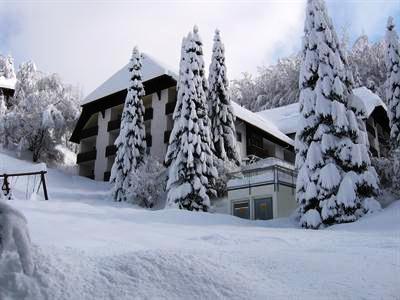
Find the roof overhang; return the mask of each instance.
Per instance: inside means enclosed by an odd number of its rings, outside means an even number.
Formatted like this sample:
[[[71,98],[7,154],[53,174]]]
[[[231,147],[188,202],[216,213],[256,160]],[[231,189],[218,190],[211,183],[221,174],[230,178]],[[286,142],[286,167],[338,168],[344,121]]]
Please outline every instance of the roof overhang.
[[[79,143],[81,139],[81,132],[83,128],[91,116],[96,113],[105,111],[105,110],[119,105],[124,103],[127,94],[127,90],[126,88],[113,93],[106,96],[84,104],[82,106],[82,112],[78,120],[74,130],[70,139],[70,141],[75,143]],[[143,83],[146,95],[149,95],[171,87],[176,86],[176,80],[171,76],[166,74],[153,78],[144,82]]]

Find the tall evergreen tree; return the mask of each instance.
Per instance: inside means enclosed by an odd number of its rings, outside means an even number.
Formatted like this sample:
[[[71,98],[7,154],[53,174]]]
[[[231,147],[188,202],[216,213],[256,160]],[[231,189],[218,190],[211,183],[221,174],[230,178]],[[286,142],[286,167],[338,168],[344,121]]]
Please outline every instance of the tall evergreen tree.
[[[387,26],[386,39],[387,50],[386,51],[386,58],[387,78],[386,87],[387,85],[386,94],[387,102],[389,105],[389,116],[391,128],[391,134],[390,136],[392,149],[400,149],[400,47],[399,38],[396,32],[393,18],[389,17]]]
[[[182,209],[208,211],[210,204],[209,196],[215,193],[211,187],[217,174],[216,169],[213,164],[208,113],[204,80],[204,66],[202,45],[196,26],[183,43],[184,49],[181,61],[177,105],[180,104],[179,113],[177,107],[174,114],[175,118],[166,161],[169,162],[169,175],[167,185],[167,198],[168,206]]]
[[[174,124],[177,123],[180,118],[181,114],[182,106],[182,101],[184,89],[183,87],[185,83],[185,76],[184,72],[185,66],[185,59],[186,55],[185,51],[186,47],[186,39],[185,36],[182,40],[181,51],[180,67],[179,72],[179,78],[177,84],[177,102],[175,106],[173,117]],[[182,132],[180,126],[174,126],[171,133],[168,146],[164,163],[166,167],[169,167],[172,162],[177,156],[178,145]]]
[[[144,118],[144,108],[142,98],[145,94],[144,88],[142,82],[142,76],[141,71],[142,65],[141,56],[136,46],[133,50],[129,68],[130,74],[130,84],[125,102],[121,120],[120,132],[115,142],[117,149],[115,160],[111,172],[111,180],[114,184],[112,192],[114,200],[119,201],[127,201],[127,199],[131,185],[131,175],[137,168],[143,164],[144,158],[146,151],[145,131]]]
[[[213,50],[211,62],[209,70],[209,95],[208,99],[209,103],[211,126],[211,135],[215,156],[224,161],[230,161],[240,166],[240,157],[237,149],[235,123],[235,118],[231,104],[228,88],[228,82],[225,63],[225,51],[223,43],[221,41],[219,29],[215,31]]]
[[[360,129],[356,114],[351,105],[353,80],[347,64],[347,60],[342,50],[328,14],[323,0],[308,0],[305,25],[305,34],[303,42],[303,60],[299,79],[300,93],[301,126],[296,135],[296,164],[299,169],[299,173],[297,181],[297,198],[301,217],[300,221],[302,226],[310,228],[318,228],[322,223],[327,224],[347,222],[353,221],[370,210],[379,206],[374,197],[378,189],[378,182],[376,173],[370,162],[365,135]]]
[[[386,92],[386,96],[389,109],[389,115],[391,131],[390,133],[391,155],[391,159],[393,163],[394,176],[393,177],[393,186],[394,190],[400,191],[400,47],[399,38],[396,32],[393,18],[389,17],[387,25],[386,40],[387,49],[386,50],[386,67],[387,71]]]

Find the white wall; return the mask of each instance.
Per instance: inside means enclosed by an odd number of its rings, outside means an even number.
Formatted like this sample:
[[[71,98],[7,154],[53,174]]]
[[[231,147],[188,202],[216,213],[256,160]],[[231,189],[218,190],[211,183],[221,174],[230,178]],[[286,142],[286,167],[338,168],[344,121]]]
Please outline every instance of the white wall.
[[[238,150],[242,159],[246,157],[247,156],[247,152],[246,135],[246,127],[245,123],[241,120],[237,119],[235,122],[235,126],[236,132],[241,134],[242,140],[242,141],[237,143]]]
[[[159,99],[157,93],[152,94],[153,120],[152,118],[151,122],[152,146],[150,150],[150,154],[154,157],[158,158],[161,161],[163,161],[165,156],[166,150],[166,146],[164,143],[164,132],[167,127],[167,122],[165,112],[165,106],[168,101],[168,91],[169,90],[165,89],[161,91],[161,99]]]
[[[104,174],[107,170],[107,160],[105,154],[106,148],[109,142],[109,133],[107,130],[108,123],[111,119],[111,109],[105,110],[104,118],[102,113],[99,113],[98,118],[98,135],[96,141],[96,148],[97,152],[95,164],[95,180],[102,181],[104,178]]]

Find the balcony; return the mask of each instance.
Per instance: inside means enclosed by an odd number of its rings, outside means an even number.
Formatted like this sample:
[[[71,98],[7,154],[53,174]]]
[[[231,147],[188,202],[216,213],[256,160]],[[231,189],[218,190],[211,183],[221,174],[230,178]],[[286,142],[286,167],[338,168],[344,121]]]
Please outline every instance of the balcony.
[[[117,151],[117,147],[114,145],[108,145],[106,148],[105,156],[108,157],[115,155]],[[147,134],[145,139],[146,141],[147,147],[151,147],[152,145],[152,136],[149,134]]]
[[[85,162],[96,160],[96,156],[97,152],[96,150],[91,150],[91,151],[79,153],[77,156],[77,164],[79,164]]]
[[[86,129],[83,129],[81,132],[80,138],[83,139],[90,137],[95,136],[98,134],[98,126],[92,126],[94,127],[90,127]]]
[[[168,144],[169,143],[169,139],[171,134],[171,130],[166,130],[168,131],[164,131],[164,143]]]
[[[176,105],[176,102],[169,102],[165,104],[165,114],[168,115],[173,113]]]
[[[144,120],[145,121],[153,119],[153,109],[154,108],[150,107],[145,109]]]
[[[106,156],[107,157],[112,156],[116,154],[117,148],[115,145],[110,145],[106,147],[105,157]]]
[[[247,155],[254,155],[261,158],[273,157],[275,155],[271,155],[270,151],[269,151],[266,149],[256,145],[252,144],[251,144],[247,146]]]
[[[111,176],[111,171],[106,171],[108,172],[104,172],[104,181],[109,181]]]
[[[109,121],[108,123],[107,130],[109,132],[111,131],[120,129],[121,122],[121,118],[117,118],[119,119]],[[151,107],[147,108],[146,109],[144,115],[144,121],[151,120],[153,119],[153,108]]]
[[[151,147],[152,145],[152,136],[149,134],[147,134],[145,140],[146,138],[146,141],[147,147]]]
[[[108,122],[107,130],[108,132],[119,129],[120,128],[121,120],[122,119],[116,119],[118,120],[113,120]]]

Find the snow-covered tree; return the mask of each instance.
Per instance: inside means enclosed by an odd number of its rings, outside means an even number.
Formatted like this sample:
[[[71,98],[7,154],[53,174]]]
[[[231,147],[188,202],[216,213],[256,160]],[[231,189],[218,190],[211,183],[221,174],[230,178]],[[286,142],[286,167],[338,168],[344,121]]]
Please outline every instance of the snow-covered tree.
[[[297,200],[299,205],[300,221],[302,226],[310,228],[317,228],[322,224],[350,222],[355,220],[372,209],[378,206],[373,198],[378,190],[378,181],[376,171],[371,165],[366,141],[367,137],[364,131],[360,129],[360,122],[356,115],[357,111],[351,106],[353,78],[346,59],[345,53],[341,50],[339,41],[327,12],[324,1],[320,0],[308,0],[305,25],[305,35],[303,41],[303,54],[299,80],[300,90],[300,107],[301,119],[298,131],[296,135],[296,165],[299,170],[297,182]]]
[[[8,205],[4,201],[0,201],[0,259],[2,259],[3,253],[5,250],[16,251],[18,254],[23,272],[27,275],[32,275],[34,270],[34,265],[31,252],[31,245],[29,233],[27,226],[27,222],[24,216],[20,212]]]
[[[179,122],[180,116],[181,118],[182,103],[185,81],[186,77],[184,73],[186,65],[185,66],[186,48],[186,37],[182,38],[181,50],[181,54],[179,72],[179,78],[177,84],[177,102],[174,109],[173,118],[174,123]],[[164,162],[165,166],[169,167],[174,159],[176,158],[179,147],[180,137],[182,133],[180,127],[174,126],[171,133],[167,150]]]
[[[14,63],[13,59],[11,55],[5,56],[0,55],[0,77],[4,77],[8,79],[16,77],[14,67]]]
[[[393,18],[390,16],[387,26],[386,38],[387,46],[386,57],[387,79],[387,83],[386,96],[389,107],[389,115],[391,130],[390,138],[392,149],[400,149],[400,47],[399,38],[396,32]]]
[[[131,186],[131,174],[143,164],[146,151],[145,129],[144,120],[144,109],[142,97],[145,95],[141,74],[142,64],[141,56],[137,47],[134,47],[129,67],[130,75],[130,84],[126,98],[122,115],[121,122],[120,132],[115,142],[117,149],[115,160],[111,172],[111,181],[114,185],[112,192],[114,200],[119,201],[128,201],[127,197]]]
[[[58,150],[58,145],[68,146],[68,140],[72,131],[79,113],[79,98],[75,89],[63,83],[57,74],[46,75],[37,71],[34,63],[30,62],[21,65],[17,75],[17,80],[14,99],[11,101],[13,104],[8,111],[4,119],[5,145],[10,148],[18,148],[32,151],[34,161],[43,160],[53,161],[63,159],[63,153]]]
[[[212,142],[214,146],[214,152],[216,157],[224,161],[230,161],[240,165],[240,156],[237,150],[236,142],[235,117],[232,106],[230,102],[230,96],[228,92],[228,81],[226,72],[225,57],[225,51],[224,46],[221,41],[219,30],[216,30],[214,38],[213,52],[209,72],[209,96],[208,96],[211,124],[211,132]]]
[[[400,189],[400,45],[399,38],[396,32],[393,18],[389,17],[387,25],[386,40],[387,49],[386,52],[386,67],[387,71],[386,92],[386,97],[389,108],[389,116],[391,132],[390,133],[391,157],[393,164],[393,189],[399,191]]]
[[[196,25],[193,31],[189,33],[183,44],[184,49],[180,67],[180,74],[177,100],[180,104],[179,117],[174,120],[174,127],[172,131],[166,161],[169,167],[167,186],[167,206],[172,207],[177,207],[181,209],[207,211],[210,206],[209,196],[215,193],[211,187],[218,173],[214,166],[211,148],[211,142],[206,94],[206,82],[204,72],[202,45]],[[175,113],[179,112],[176,107]]]

